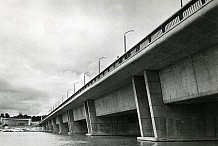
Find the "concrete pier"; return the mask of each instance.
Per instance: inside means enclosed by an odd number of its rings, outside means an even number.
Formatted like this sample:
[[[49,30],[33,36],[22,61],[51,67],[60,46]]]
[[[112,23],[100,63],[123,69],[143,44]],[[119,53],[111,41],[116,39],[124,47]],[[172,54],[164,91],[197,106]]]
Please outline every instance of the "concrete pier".
[[[57,116],[57,120],[56,118],[57,122],[56,123],[58,124],[59,128],[59,133],[68,133],[69,129],[68,131],[68,124],[63,122],[63,118],[62,115]]]
[[[67,112],[68,116],[68,120],[69,134],[83,134],[87,133],[86,121],[84,120],[75,121],[74,118],[73,110],[68,110]]]
[[[135,98],[135,102],[137,110],[138,120],[140,128],[140,131],[141,137],[152,137],[154,136],[154,132],[153,131],[151,117],[148,100],[147,97],[146,88],[144,78],[143,76],[136,76],[132,78],[132,82],[134,91]]]
[[[53,133],[59,133],[59,127],[57,123],[56,122],[56,118],[55,118],[51,120],[51,124],[53,128],[51,129],[53,129]]]
[[[164,104],[161,91],[161,86],[158,71],[145,71],[144,74],[147,96],[149,103],[149,107],[151,115],[154,137],[139,137],[138,139],[144,140],[163,141],[167,141],[190,140],[213,140],[217,139],[217,134],[215,130],[216,128],[217,116],[215,111],[218,111],[218,102],[194,103],[172,104]]]
[[[51,120],[49,120],[48,123],[49,132],[53,132],[54,131]]]
[[[106,116],[100,116],[100,117],[96,115],[95,103],[94,100],[88,100],[83,104],[85,105],[86,113],[87,128],[89,128],[88,131],[87,135],[139,135],[139,127],[138,125],[136,112],[131,111],[129,112]]]

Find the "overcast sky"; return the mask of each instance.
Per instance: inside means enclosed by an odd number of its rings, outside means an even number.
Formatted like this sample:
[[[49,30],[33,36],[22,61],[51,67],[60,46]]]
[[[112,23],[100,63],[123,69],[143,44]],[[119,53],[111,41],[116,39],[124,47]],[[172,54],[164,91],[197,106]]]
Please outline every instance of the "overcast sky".
[[[87,80],[88,81],[98,74],[98,58],[104,56],[108,57],[101,61],[103,69],[113,62],[117,56],[123,55],[123,33],[128,30],[133,29],[136,31],[127,35],[127,46],[128,50],[180,8],[180,0],[0,0],[0,112],[3,113],[7,112],[12,115],[17,115],[20,111],[24,114],[33,115],[47,114],[49,110],[58,99],[62,97],[66,98],[66,91],[73,88],[73,83],[81,82],[75,86],[77,91],[83,84],[83,74],[88,71]],[[68,94],[73,95],[72,89]],[[185,3],[190,0],[183,0]]]

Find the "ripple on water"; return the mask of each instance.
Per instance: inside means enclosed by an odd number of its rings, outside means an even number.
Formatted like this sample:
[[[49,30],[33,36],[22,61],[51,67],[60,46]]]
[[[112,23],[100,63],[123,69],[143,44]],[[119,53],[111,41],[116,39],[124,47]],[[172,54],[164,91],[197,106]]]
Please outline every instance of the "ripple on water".
[[[135,137],[125,137],[105,136],[96,136],[90,137],[83,135],[64,135],[49,133],[35,132],[16,132],[12,133],[0,132],[0,146],[218,146],[218,141],[196,142],[158,142],[158,143],[142,141],[137,141]]]

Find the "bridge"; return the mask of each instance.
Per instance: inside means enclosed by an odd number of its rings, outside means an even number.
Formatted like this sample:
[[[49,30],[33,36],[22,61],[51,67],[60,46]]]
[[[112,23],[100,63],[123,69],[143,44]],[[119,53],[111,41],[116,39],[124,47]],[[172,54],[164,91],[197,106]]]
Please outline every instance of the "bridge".
[[[163,141],[200,140],[218,140],[218,53],[218,0],[192,0],[184,6],[132,48],[117,60],[110,65],[104,70],[70,97],[64,101],[60,103],[40,122],[43,127],[44,131],[71,134],[82,133],[88,135],[135,135],[140,140]]]

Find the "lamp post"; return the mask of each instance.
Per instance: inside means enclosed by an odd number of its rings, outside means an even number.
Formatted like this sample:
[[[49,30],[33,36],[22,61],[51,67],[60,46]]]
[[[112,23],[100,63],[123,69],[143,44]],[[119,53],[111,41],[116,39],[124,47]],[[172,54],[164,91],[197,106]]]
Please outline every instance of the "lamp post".
[[[62,98],[62,102],[63,102],[64,94],[63,94]]]
[[[68,92],[73,89],[68,89],[67,92],[67,100],[68,98]],[[63,97],[62,96],[62,98],[63,98]]]
[[[100,71],[101,65],[100,63],[101,59],[106,58],[107,57],[104,56],[100,58],[99,59],[99,74],[101,70]]]
[[[126,34],[130,32],[133,32],[135,30],[128,30],[130,31],[126,31],[124,34],[124,53],[126,53]]]
[[[90,73],[89,72],[85,72],[84,75],[84,86],[86,84],[85,80],[86,74]]]
[[[74,82],[74,94],[75,92],[75,85],[80,82],[76,82],[75,84]]]

